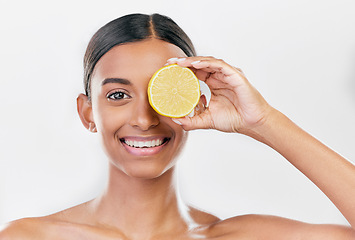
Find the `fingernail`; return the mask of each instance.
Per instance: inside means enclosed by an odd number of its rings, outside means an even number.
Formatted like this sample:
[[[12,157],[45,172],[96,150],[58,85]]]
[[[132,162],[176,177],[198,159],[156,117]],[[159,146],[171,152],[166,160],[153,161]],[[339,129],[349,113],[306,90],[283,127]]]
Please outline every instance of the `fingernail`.
[[[172,121],[179,125],[181,125],[183,124],[179,121],[175,119],[172,119]]]
[[[196,61],[190,63],[193,65],[194,64],[197,64],[201,62],[200,60]]]
[[[177,61],[179,59],[177,58],[171,58],[166,61]]]
[[[186,60],[186,58],[180,58],[176,60],[178,61],[178,62]]]

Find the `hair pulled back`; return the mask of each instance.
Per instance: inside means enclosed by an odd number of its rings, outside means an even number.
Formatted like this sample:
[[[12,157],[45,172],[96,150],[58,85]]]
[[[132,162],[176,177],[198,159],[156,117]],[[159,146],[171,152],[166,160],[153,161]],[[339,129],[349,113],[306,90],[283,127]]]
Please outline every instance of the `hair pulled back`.
[[[85,93],[91,100],[91,80],[95,66],[102,56],[115,46],[126,43],[142,41],[143,39],[154,38],[162,40],[178,46],[188,56],[194,56],[196,55],[194,47],[191,41],[184,31],[171,19],[169,17],[158,14],[147,15],[145,14],[129,14],[116,19],[108,23],[102,27],[94,34],[89,43],[84,58],[84,83]]]

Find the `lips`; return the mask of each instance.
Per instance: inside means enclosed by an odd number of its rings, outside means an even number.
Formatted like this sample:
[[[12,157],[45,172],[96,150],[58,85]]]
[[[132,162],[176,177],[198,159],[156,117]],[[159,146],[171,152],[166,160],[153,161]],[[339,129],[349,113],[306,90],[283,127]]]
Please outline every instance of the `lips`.
[[[164,147],[170,140],[170,138],[166,137],[151,137],[147,138],[135,137],[124,137],[126,138],[121,138],[120,140],[125,149],[130,153],[134,155],[143,156],[152,155],[157,153],[161,151]]]

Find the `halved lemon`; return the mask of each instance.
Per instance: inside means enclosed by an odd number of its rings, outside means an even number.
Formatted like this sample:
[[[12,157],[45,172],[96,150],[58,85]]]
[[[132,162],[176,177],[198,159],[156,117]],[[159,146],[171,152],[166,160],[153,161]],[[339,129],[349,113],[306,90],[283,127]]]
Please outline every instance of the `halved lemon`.
[[[193,72],[189,68],[181,67],[176,64],[172,64],[161,68],[152,76],[148,86],[148,94],[149,102],[153,109],[161,115],[173,118],[183,117],[191,113],[198,103],[200,98],[200,86],[199,81]]]

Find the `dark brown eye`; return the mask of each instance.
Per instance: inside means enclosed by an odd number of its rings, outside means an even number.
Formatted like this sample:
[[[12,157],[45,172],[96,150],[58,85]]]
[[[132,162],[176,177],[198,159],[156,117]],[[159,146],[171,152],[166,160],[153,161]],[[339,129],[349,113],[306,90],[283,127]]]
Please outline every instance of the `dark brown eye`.
[[[118,100],[130,98],[131,97],[127,94],[121,91],[115,91],[117,92],[109,93],[107,97],[108,98],[112,100]]]

